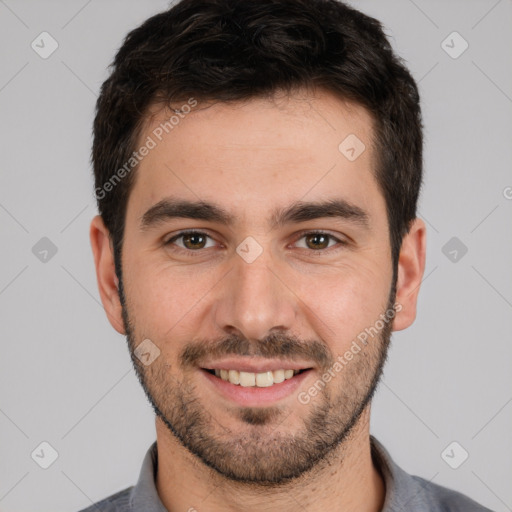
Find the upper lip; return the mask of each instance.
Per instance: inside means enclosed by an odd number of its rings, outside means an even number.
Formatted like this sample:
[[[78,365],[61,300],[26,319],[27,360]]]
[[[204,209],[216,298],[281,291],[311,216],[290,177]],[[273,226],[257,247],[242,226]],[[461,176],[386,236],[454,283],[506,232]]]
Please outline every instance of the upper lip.
[[[262,358],[248,357],[240,359],[240,358],[231,357],[209,362],[201,365],[201,368],[212,370],[216,369],[233,370],[255,373],[263,373],[267,371],[284,370],[300,370],[312,368],[312,365],[307,363],[296,361],[296,362],[289,360],[271,360]]]

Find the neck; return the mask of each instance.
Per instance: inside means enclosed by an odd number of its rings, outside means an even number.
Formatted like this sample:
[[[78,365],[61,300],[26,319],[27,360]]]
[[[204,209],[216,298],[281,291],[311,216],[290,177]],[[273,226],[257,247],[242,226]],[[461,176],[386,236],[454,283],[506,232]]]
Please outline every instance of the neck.
[[[381,511],[385,495],[385,488],[382,478],[372,462],[369,432],[369,407],[367,407],[349,437],[325,460],[321,461],[314,469],[285,484],[271,487],[234,482],[215,472],[182,446],[157,416],[156,421],[158,456],[158,467],[156,485],[161,501],[170,512],[181,510],[217,512],[224,511],[236,512],[240,511],[249,512],[277,510],[284,512],[295,512],[302,508],[312,512],[323,511],[334,508],[346,512],[376,512]]]

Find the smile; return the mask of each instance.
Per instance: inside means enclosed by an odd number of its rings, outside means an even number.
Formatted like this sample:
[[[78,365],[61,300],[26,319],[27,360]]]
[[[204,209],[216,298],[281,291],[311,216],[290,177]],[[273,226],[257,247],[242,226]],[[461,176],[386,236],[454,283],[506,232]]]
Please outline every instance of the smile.
[[[290,379],[305,370],[281,369],[256,373],[231,369],[215,369],[206,371],[232,384],[244,387],[269,387],[283,382]]]

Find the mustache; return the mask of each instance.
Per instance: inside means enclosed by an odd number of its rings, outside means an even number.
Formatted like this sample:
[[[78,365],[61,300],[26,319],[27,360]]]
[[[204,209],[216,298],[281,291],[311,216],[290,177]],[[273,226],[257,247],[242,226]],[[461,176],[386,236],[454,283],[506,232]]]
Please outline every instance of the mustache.
[[[334,362],[334,357],[326,345],[316,340],[305,341],[295,336],[271,333],[262,340],[251,341],[246,338],[234,335],[218,340],[212,340],[196,341],[187,345],[181,352],[178,359],[183,368],[190,366],[199,366],[209,359],[225,356],[256,356],[271,359],[282,359],[291,361],[305,359],[315,363],[322,368],[329,368]]]

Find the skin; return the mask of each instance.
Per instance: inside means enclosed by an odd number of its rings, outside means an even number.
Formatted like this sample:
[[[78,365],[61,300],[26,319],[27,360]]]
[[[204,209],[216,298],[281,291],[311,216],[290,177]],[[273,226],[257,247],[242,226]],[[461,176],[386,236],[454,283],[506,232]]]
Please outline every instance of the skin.
[[[356,336],[374,323],[388,307],[392,285],[392,265],[385,202],[373,174],[372,119],[365,109],[318,90],[312,93],[253,100],[244,103],[198,105],[141,161],[128,202],[122,260],[125,305],[121,302],[108,232],[99,215],[92,220],[90,234],[101,299],[112,327],[129,338],[131,350],[147,337],[159,348],[160,356],[147,367],[132,356],[139,378],[155,409],[158,452],[157,491],[167,510],[249,511],[306,509],[312,512],[328,508],[349,511],[380,511],[386,494],[382,478],[371,460],[369,432],[370,402],[364,403],[376,382],[392,330],[406,329],[415,319],[417,298],[425,265],[426,229],[422,220],[416,218],[403,241],[398,264],[395,302],[401,305],[392,322],[307,404],[300,403],[295,392],[268,407],[243,407],[221,396],[196,366],[183,364],[180,357],[188,347],[199,347],[202,354],[236,354],[264,362],[267,355],[278,359],[282,339],[291,342],[287,357],[308,362],[312,369],[297,391],[307,391],[334,359],[347,351]],[[141,215],[163,198],[169,196],[214,202],[236,216],[233,226],[191,219],[170,219],[146,231],[140,228]],[[315,201],[342,197],[368,213],[368,228],[346,219],[324,217],[269,229],[269,211],[300,201]],[[350,133],[365,143],[366,150],[352,163],[337,148]],[[247,236],[253,237],[264,251],[251,263],[245,262],[235,250]],[[163,243],[187,228],[209,235],[205,248],[180,238],[171,247]],[[141,143],[170,114],[155,107],[140,137]],[[335,237],[324,245],[306,232],[319,229]],[[326,438],[332,445],[323,453],[311,443]],[[307,468],[308,453],[318,457]],[[265,353],[264,339],[274,342]],[[228,346],[229,340],[246,342]],[[292,476],[294,464],[301,470]]]

